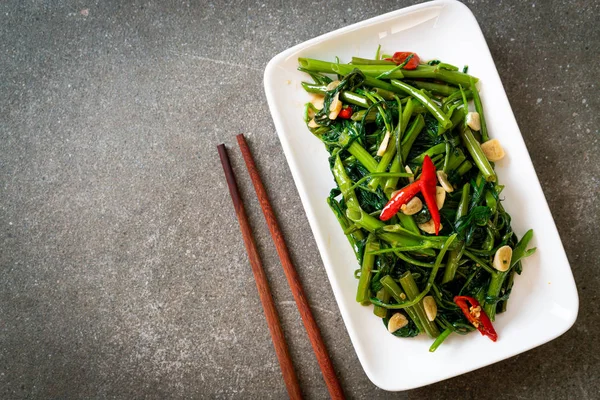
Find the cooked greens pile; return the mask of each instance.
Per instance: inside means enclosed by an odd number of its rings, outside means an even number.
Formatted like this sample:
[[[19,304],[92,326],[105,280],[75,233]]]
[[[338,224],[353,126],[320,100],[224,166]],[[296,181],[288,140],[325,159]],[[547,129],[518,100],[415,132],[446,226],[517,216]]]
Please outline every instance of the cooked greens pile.
[[[352,246],[360,267],[354,272],[358,282],[356,300],[363,305],[374,304],[374,312],[392,334],[401,337],[412,337],[424,332],[436,340],[429,351],[434,351],[451,333],[466,334],[476,329],[495,341],[497,336],[491,324],[497,314],[506,310],[515,275],[521,273],[521,260],[535,251],[526,247],[533,234],[530,230],[519,240],[511,227],[511,218],[502,205],[500,194],[503,188],[498,182],[493,163],[505,156],[498,140],[489,138],[480,97],[475,84],[478,79],[451,65],[435,61],[423,65],[415,53],[400,53],[379,58],[379,50],[375,60],[354,58],[347,64],[300,58],[298,69],[309,74],[313,82],[302,82],[304,89],[315,96],[306,104],[304,117],[310,131],[322,141],[330,155],[329,164],[337,185],[326,199]]]

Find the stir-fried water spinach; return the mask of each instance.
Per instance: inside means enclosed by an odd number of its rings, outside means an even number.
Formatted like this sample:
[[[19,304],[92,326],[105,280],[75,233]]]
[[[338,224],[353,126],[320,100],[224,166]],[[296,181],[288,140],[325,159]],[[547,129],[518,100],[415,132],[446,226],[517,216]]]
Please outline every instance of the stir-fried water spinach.
[[[435,339],[429,351],[434,351],[452,333],[464,335],[476,329],[495,342],[498,336],[492,325],[497,313],[506,311],[515,275],[522,272],[521,260],[536,251],[527,248],[533,234],[530,229],[520,240],[511,228],[511,218],[502,205],[501,190],[493,164],[505,155],[497,139],[490,139],[475,78],[454,66],[436,60],[424,64],[415,53],[405,52],[379,56],[379,49],[375,59],[354,58],[347,64],[304,58],[299,58],[299,70],[307,73],[313,80],[301,84],[315,98],[305,106],[304,118],[310,131],[324,144],[330,155],[329,164],[337,186],[333,188],[327,201],[349,241],[358,261],[356,301],[364,305],[374,305],[373,313],[382,319],[383,324],[394,336],[411,337],[424,333]]]

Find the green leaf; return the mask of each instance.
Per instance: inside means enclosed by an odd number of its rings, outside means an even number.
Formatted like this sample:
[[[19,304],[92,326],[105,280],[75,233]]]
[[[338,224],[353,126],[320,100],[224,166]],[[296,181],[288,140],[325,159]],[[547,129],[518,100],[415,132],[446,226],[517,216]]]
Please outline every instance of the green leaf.
[[[536,248],[526,249],[533,236],[533,229],[529,229],[517,244],[513,250],[511,262],[511,267],[512,267],[524,258],[528,257],[535,253]]]

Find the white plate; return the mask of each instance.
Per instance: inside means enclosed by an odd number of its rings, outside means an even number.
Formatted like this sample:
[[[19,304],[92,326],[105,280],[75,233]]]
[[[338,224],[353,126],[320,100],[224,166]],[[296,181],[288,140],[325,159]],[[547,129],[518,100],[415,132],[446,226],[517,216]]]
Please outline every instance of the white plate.
[[[578,310],[578,297],[571,270],[555,225],[484,37],[473,15],[465,5],[453,0],[442,0],[412,6],[352,25],[308,41],[283,52],[272,59],[265,70],[265,90],[276,128],[309,221],[342,316],[359,359],[367,375],[374,384],[385,390],[401,391],[433,383],[471,371],[521,353],[552,340],[567,331],[574,323]],[[380,320],[372,314],[372,307],[363,307],[355,302],[357,282],[353,275],[357,263],[350,246],[325,200],[334,184],[327,162],[328,155],[321,142],[312,136],[302,120],[303,105],[309,98],[300,85],[300,81],[310,81],[309,77],[296,70],[298,56],[332,60],[337,56],[346,63],[354,56],[372,58],[379,43],[383,52],[414,51],[424,60],[436,58],[458,66],[469,65],[469,73],[480,78],[482,100],[491,137],[499,138],[508,156],[496,165],[499,181],[506,185],[504,206],[513,218],[512,226],[519,237],[531,227],[536,231],[531,246],[537,246],[538,252],[523,262],[523,274],[516,278],[507,313],[498,315],[494,324],[500,338],[495,343],[475,332],[467,336],[451,335],[435,353],[427,352],[432,341],[422,335],[417,338],[401,339],[388,334]]]

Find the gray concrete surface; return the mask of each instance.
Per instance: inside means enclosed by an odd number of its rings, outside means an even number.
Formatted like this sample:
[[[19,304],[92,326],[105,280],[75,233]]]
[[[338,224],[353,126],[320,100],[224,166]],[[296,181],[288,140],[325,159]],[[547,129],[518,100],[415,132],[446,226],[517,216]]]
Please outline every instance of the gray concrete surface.
[[[236,2],[27,0],[0,2],[0,399],[38,398],[242,398],[281,399],[286,395],[215,149],[216,143],[234,144],[234,134],[246,132],[251,143],[319,323],[348,397],[369,399],[600,398],[598,345],[600,252],[598,239],[600,159],[598,101],[600,39],[598,26],[599,1],[468,1],[487,39],[553,213],[575,275],[581,299],[580,316],[574,327],[558,340],[506,361],[435,385],[403,393],[387,393],[376,388],[363,373],[336,308],[315,244],[273,127],[262,87],[262,71],[270,58],[286,48],[320,34],[407,5],[410,1],[288,2]],[[256,200],[247,204],[306,398],[320,399],[328,395],[282,273]],[[240,173],[241,187],[249,200],[255,197],[246,174]],[[243,172],[240,154],[233,151],[234,168]]]

